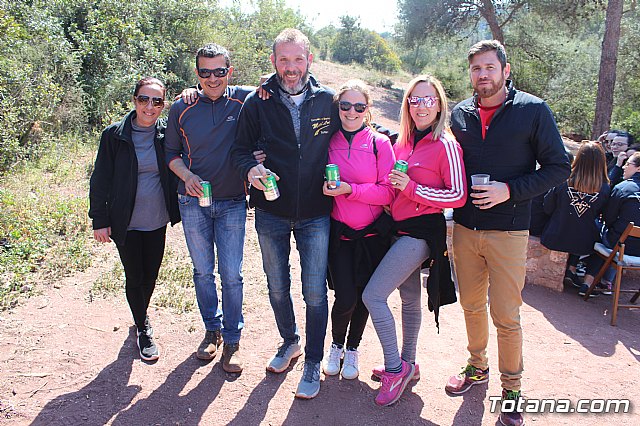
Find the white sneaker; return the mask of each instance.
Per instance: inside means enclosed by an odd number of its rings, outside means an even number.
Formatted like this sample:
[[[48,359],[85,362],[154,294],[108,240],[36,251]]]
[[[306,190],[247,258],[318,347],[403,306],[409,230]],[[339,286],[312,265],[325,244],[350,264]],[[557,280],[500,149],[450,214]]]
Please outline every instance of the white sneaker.
[[[342,378],[350,380],[357,378],[359,374],[358,361],[359,352],[356,350],[346,350],[344,354],[344,360],[341,372]]]
[[[332,343],[323,360],[322,364],[324,373],[329,376],[335,375],[340,372],[340,363],[343,353],[343,349],[338,347],[336,344]]]

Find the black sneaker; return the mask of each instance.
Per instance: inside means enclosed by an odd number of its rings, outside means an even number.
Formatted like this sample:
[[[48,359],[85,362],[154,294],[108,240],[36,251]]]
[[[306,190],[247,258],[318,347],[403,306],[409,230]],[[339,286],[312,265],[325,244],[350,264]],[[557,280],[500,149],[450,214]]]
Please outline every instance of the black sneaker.
[[[510,411],[501,411],[499,418],[500,423],[505,426],[520,426],[524,425],[524,419],[522,413],[517,411],[517,405],[518,401],[521,397],[521,392],[503,389],[502,392],[503,409],[504,407],[504,402],[508,400],[512,400],[516,402],[513,407],[509,407]]]
[[[571,270],[566,270],[565,272],[564,281],[563,281],[566,286],[572,286],[576,288],[580,288],[583,284],[583,283],[580,279],[577,274],[570,271]]]
[[[589,285],[587,284],[583,284],[580,288],[578,292],[579,295],[584,297],[589,288]],[[589,297],[596,297],[600,295],[601,294],[599,290],[594,289],[590,294]]]
[[[137,343],[139,350],[140,356],[143,360],[148,361],[153,361],[159,359],[159,351],[157,346],[154,341],[153,337],[150,335],[148,331],[138,331],[137,336]]]
[[[148,315],[147,317],[146,315],[144,325],[148,335],[152,337],[154,336],[154,331],[150,323]]]

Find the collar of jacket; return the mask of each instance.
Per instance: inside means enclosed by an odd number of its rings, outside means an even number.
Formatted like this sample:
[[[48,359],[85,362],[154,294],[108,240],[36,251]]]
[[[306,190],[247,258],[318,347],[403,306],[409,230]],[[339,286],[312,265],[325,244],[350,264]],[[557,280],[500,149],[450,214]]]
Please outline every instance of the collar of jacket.
[[[133,109],[121,120],[116,128],[115,132],[118,138],[127,142],[133,143],[132,138],[132,123],[133,119],[137,116],[135,109]],[[164,137],[164,133],[161,130],[164,124],[164,119],[159,118],[156,122],[156,139],[161,139]]]
[[[263,83],[262,87],[270,93],[274,97],[280,100],[280,86],[277,79],[277,75],[275,72],[272,76]],[[309,93],[305,98],[313,97],[317,92],[322,90],[322,86],[320,84],[310,72],[309,76],[309,80],[307,84],[307,90]]]

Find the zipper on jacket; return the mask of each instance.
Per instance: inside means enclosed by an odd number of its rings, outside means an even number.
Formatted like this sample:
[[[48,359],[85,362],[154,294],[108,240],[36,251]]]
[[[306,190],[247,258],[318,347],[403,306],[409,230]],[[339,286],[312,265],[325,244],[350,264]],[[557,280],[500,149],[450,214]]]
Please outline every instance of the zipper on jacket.
[[[352,134],[347,142],[348,142],[348,159],[350,159],[351,148],[354,135]]]

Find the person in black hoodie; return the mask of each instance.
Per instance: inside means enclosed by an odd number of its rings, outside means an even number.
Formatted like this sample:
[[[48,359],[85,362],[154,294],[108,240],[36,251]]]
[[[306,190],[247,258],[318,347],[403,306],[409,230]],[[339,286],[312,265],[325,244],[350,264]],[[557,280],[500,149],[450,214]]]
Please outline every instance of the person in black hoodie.
[[[624,171],[623,176],[624,180],[613,188],[606,208],[603,213],[604,227],[601,236],[601,241],[607,248],[612,249],[629,223],[640,224],[640,152],[635,152],[627,161],[623,167]],[[592,254],[587,261],[587,269],[584,279],[584,284],[580,289],[578,294],[582,296],[593,282],[594,278],[604,263],[603,259],[596,254]],[[600,290],[595,293],[612,294],[612,282],[615,275],[615,269],[610,269],[601,280]],[[625,255],[640,256],[640,239],[629,237],[625,243]]]
[[[169,171],[164,160],[164,136],[165,122],[158,119],[165,106],[166,88],[160,80],[152,77],[145,77],[137,82],[133,95],[135,109],[127,114],[120,122],[111,125],[103,131],[90,183],[90,205],[89,216],[93,219],[94,238],[100,242],[115,242],[124,268],[126,280],[126,295],[137,329],[137,343],[141,358],[148,361],[156,360],[159,356],[159,350],[153,338],[153,330],[149,322],[147,311],[164,253],[166,225],[169,221],[174,224],[180,221],[177,201],[175,176]]]
[[[587,141],[582,144],[572,165],[572,170],[568,181],[550,190],[544,197],[544,212],[550,217],[541,236],[541,244],[552,250],[570,253],[564,279],[565,283],[579,288],[582,284],[576,273],[576,267],[581,256],[593,253],[594,243],[600,239],[597,221],[608,200],[610,191],[606,170],[606,160],[604,151],[600,143]]]

